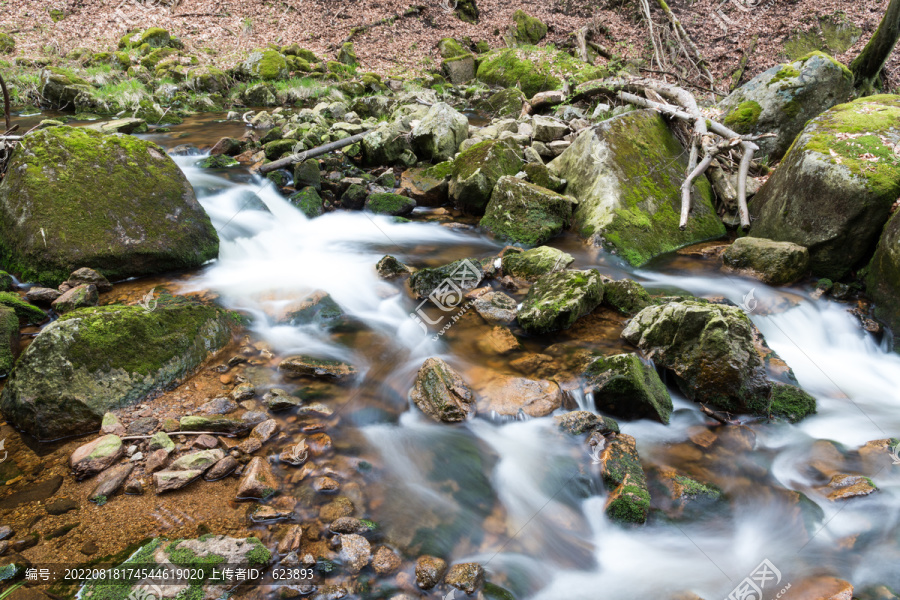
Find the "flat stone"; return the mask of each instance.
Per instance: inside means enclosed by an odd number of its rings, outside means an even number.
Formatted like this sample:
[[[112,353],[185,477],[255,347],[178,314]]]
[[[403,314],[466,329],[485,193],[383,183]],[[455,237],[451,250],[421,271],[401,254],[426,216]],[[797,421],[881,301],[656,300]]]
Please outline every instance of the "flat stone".
[[[124,448],[121,440],[117,435],[109,434],[81,446],[74,451],[70,459],[70,464],[74,471],[76,478],[81,479],[89,477],[105,469],[117,461],[124,454]]]
[[[198,470],[202,473],[225,456],[224,452],[218,448],[211,450],[205,450],[193,452],[180,457],[173,462],[170,466],[170,471],[191,471]]]
[[[482,414],[496,413],[505,416],[517,416],[520,410],[532,417],[542,417],[548,415],[561,406],[563,397],[559,384],[548,380],[538,380],[509,376],[498,373],[485,373],[485,377],[478,379],[479,383],[475,388],[477,399],[477,411]]]
[[[235,458],[229,455],[220,460],[207,471],[205,478],[210,481],[221,479],[231,474],[240,465]]]
[[[357,371],[354,366],[337,360],[316,358],[309,356],[300,355],[287,358],[279,364],[278,370],[290,377],[311,377],[329,379],[340,381],[351,379],[357,375]]]
[[[184,470],[182,471],[164,471],[153,474],[156,487],[156,493],[159,494],[180,489],[188,485],[197,479],[202,475],[203,471],[199,470]]]

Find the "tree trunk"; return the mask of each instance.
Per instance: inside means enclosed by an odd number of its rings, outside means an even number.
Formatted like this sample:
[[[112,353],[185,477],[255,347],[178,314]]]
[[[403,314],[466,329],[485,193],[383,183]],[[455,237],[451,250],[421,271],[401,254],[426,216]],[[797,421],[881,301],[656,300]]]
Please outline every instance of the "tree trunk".
[[[871,93],[884,65],[900,37],[900,0],[891,0],[877,30],[861,52],[850,64],[850,69],[853,73],[855,78],[855,86],[864,94]]]

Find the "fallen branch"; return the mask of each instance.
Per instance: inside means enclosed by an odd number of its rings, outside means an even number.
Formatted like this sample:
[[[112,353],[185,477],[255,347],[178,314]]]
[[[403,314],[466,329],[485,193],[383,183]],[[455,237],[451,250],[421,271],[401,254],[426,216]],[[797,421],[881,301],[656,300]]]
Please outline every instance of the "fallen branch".
[[[713,410],[701,403],[699,405],[702,412],[708,416],[721,423],[725,425],[735,425],[740,424],[735,421],[728,418],[725,414],[718,411]]]
[[[317,147],[303,152],[292,154],[288,156],[261,166],[258,172],[265,174],[295,163],[301,162],[345,147],[362,140],[372,130],[368,130],[362,133]]]
[[[363,33],[372,28],[388,24],[393,24],[395,21],[405,17],[416,16],[427,8],[421,5],[413,5],[402,12],[379,20],[371,23],[352,28],[347,38],[343,40],[342,44],[349,42],[358,34]]]

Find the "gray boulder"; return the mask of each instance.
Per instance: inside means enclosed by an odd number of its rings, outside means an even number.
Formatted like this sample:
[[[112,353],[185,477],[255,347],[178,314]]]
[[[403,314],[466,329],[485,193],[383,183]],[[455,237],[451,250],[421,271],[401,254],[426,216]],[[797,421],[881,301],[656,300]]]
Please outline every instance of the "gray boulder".
[[[726,266],[739,272],[756,278],[770,285],[778,286],[792,283],[807,274],[809,267],[809,252],[802,246],[788,242],[777,242],[761,238],[746,237],[737,239],[723,254],[723,261]]]
[[[431,107],[423,119],[412,129],[411,138],[413,147],[418,157],[424,160],[431,160],[435,162],[441,162],[453,158],[457,152],[461,143],[468,137],[468,120],[464,115],[442,101]]]

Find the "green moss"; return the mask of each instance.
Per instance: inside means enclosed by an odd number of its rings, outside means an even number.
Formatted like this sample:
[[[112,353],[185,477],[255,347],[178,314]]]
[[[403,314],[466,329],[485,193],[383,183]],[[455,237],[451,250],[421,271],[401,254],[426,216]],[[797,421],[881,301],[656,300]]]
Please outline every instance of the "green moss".
[[[798,387],[784,384],[777,384],[772,387],[769,411],[773,416],[786,419],[792,423],[796,423],[808,416],[816,413],[817,408],[816,399]]]
[[[646,522],[650,507],[650,495],[648,491],[637,486],[631,485],[626,485],[621,488],[615,498],[606,508],[606,512],[609,517],[615,521],[634,524],[642,524]]]
[[[11,308],[22,323],[31,324],[39,324],[46,320],[47,316],[42,310],[30,304],[22,299],[19,295],[12,292],[0,292],[0,306]]]
[[[758,121],[762,110],[761,105],[754,101],[745,101],[739,105],[736,109],[727,115],[724,120],[724,124],[738,133],[747,134],[751,132]]]
[[[479,225],[502,239],[531,246],[545,243],[569,226],[572,217],[573,203],[571,199],[536,185],[511,177],[503,177],[496,186]]]
[[[444,179],[448,178],[452,175],[454,167],[454,161],[445,161],[427,168],[424,174],[428,177],[436,179]]]
[[[441,57],[445,59],[450,59],[461,56],[470,54],[457,40],[448,37],[441,39],[438,43],[438,50]]]
[[[513,16],[513,20],[515,24],[515,32],[514,37],[517,42],[527,44],[536,44],[546,36],[548,29],[547,25],[538,19],[529,15],[520,9],[514,12]]]
[[[268,50],[256,51],[250,55],[245,63],[245,67],[251,77],[266,81],[272,81],[286,78],[288,74],[288,67],[284,56],[277,51],[269,49]]]
[[[528,98],[541,91],[561,89],[564,80],[571,80],[577,83],[604,77],[606,73],[605,69],[588,65],[563,52],[552,49],[529,46],[515,48],[500,49],[489,52],[482,57],[477,70],[477,78],[482,82],[507,88],[518,86]]]
[[[709,484],[704,484],[687,476],[677,476],[673,478],[680,488],[681,494],[694,498],[705,498],[715,500],[720,499],[723,494],[721,490],[714,486]]]
[[[652,300],[650,295],[645,288],[636,282],[629,279],[620,280],[609,282],[604,285],[604,302],[621,313],[628,315],[632,315],[636,314],[651,304]]]
[[[814,51],[805,55],[798,59],[799,62],[804,62],[814,56],[822,58],[829,61],[834,65],[840,68],[845,79],[853,81],[854,77],[852,71],[845,65],[835,59],[830,55],[820,51]]]
[[[15,42],[14,38],[10,35],[5,33],[0,33],[0,53],[10,54],[15,51]]]
[[[316,191],[314,187],[308,186],[289,197],[289,201],[295,206],[308,218],[314,218],[324,214],[324,203],[322,198]]]
[[[370,194],[365,204],[365,208],[371,212],[378,214],[392,215],[395,216],[408,214],[414,209],[416,205],[415,201],[408,197],[388,192]]]
[[[259,539],[255,537],[251,537],[246,540],[254,546],[246,556],[251,566],[262,566],[268,564],[272,557],[272,553],[263,545]]]
[[[222,154],[220,155],[216,155],[210,156],[198,162],[197,166],[201,168],[216,169],[226,168],[239,165],[239,162],[232,157]]]

